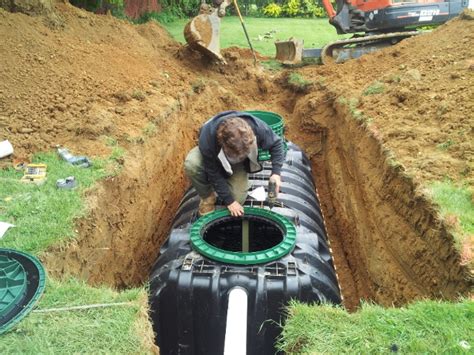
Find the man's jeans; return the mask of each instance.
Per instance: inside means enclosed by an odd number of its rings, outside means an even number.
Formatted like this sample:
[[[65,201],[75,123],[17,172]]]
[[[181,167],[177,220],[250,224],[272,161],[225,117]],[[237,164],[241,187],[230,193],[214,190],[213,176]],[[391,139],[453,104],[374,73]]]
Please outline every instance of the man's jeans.
[[[190,178],[193,186],[197,191],[199,195],[202,199],[209,197],[214,191],[212,184],[209,181],[203,165],[203,157],[198,147],[194,147],[188,154],[184,163],[186,175]],[[234,174],[227,179],[227,183],[230,189],[232,195],[236,201],[243,205],[246,199],[248,191],[248,173],[245,171],[243,162],[231,166]]]

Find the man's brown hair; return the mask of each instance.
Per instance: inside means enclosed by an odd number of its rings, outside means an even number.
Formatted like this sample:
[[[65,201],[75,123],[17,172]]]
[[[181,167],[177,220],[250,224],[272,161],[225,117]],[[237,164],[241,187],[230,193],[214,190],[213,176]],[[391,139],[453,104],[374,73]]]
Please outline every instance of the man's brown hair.
[[[255,135],[251,127],[244,119],[237,117],[232,117],[227,119],[218,126],[217,131],[217,136],[218,144],[223,148],[225,153],[233,157],[242,157],[248,155],[251,146],[255,140]]]

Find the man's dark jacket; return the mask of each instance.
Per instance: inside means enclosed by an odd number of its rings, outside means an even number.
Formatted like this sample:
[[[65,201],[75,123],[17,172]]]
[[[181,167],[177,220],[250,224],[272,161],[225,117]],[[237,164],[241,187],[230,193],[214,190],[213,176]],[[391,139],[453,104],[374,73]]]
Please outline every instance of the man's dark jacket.
[[[205,123],[200,131],[199,140],[199,149],[204,159],[204,169],[208,176],[209,180],[217,194],[223,201],[225,205],[229,205],[235,201],[231,193],[226,180],[229,176],[218,159],[218,155],[222,147],[219,146],[217,139],[217,128],[226,119],[237,116],[245,120],[251,127],[256,137],[258,148],[269,150],[271,156],[272,168],[272,174],[281,174],[281,169],[284,162],[284,148],[282,138],[275,134],[267,124],[249,113],[236,111],[225,111],[215,116]],[[248,172],[250,172],[248,158],[244,163]]]

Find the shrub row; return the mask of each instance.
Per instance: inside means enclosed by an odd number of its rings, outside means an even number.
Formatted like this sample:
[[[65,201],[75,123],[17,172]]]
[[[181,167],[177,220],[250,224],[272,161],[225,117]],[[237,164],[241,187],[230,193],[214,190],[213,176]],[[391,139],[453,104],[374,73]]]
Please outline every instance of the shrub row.
[[[315,17],[326,17],[326,13],[323,7],[319,6],[315,0],[286,0],[282,3],[277,3],[273,2],[266,5],[263,9],[263,14],[268,17],[306,17],[310,18]]]
[[[320,0],[242,0],[239,5],[244,16],[261,17],[270,17],[274,18],[283,17],[305,17],[309,18],[320,17],[326,17],[326,13],[324,9],[320,4]],[[154,19],[164,23],[171,22],[179,18],[190,17],[197,15],[201,0],[157,0],[158,6],[162,8],[160,12],[142,13],[139,17],[130,19],[134,22],[142,23]],[[142,6],[148,3],[141,0],[70,0],[73,5],[98,13],[105,13],[109,11],[115,16],[121,18],[128,18],[125,8],[133,5]],[[232,5],[227,8],[228,15],[235,14],[235,10]],[[207,0],[208,3],[212,3],[212,0]]]

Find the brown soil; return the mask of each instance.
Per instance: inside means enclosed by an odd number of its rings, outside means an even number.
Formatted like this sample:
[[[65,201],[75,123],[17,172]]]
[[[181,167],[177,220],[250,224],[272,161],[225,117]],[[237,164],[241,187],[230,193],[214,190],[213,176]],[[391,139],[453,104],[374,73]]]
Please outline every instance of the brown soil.
[[[474,182],[474,49],[468,45],[474,38],[474,23],[471,12],[466,12],[461,19],[456,19],[430,33],[406,40],[396,46],[342,65],[303,68],[300,72],[305,78],[313,80],[317,89],[297,102],[293,112],[298,118],[302,132],[309,134],[307,152],[314,156],[314,169],[327,218],[327,226],[332,238],[334,254],[348,308],[355,307],[359,299],[374,299],[382,304],[404,303],[414,298],[443,296],[454,297],[459,290],[452,279],[471,278],[465,285],[472,284],[472,269],[469,276],[466,269],[459,266],[459,258],[452,250],[452,237],[424,193],[423,187],[431,181],[449,179],[472,187]],[[467,237],[463,247],[461,264],[472,266],[472,237]],[[382,86],[383,92],[373,94],[370,90],[377,86]],[[347,290],[355,291],[355,297],[347,296]],[[320,137],[315,147],[313,132]],[[456,37],[458,41],[449,40]]]
[[[312,159],[339,278],[347,307],[354,308],[362,298],[387,305],[402,304],[423,297],[444,297],[453,299],[470,288],[469,270],[460,263],[460,254],[454,249],[452,237],[430,202],[424,196],[420,184],[446,176],[472,184],[473,87],[474,81],[472,38],[474,22],[466,19],[453,21],[430,34],[408,40],[397,46],[343,65],[305,68],[299,71],[315,84],[306,92],[296,92],[285,85],[285,73],[274,75],[252,65],[252,56],[248,51],[234,48],[223,52],[228,66],[210,65],[197,54],[171,40],[157,24],[135,26],[108,16],[93,15],[65,4],[59,4],[55,12],[62,22],[62,27],[51,27],[40,18],[0,11],[0,51],[5,64],[0,67],[0,135],[13,143],[17,159],[26,159],[39,150],[49,150],[57,144],[69,147],[74,153],[101,156],[110,154],[107,139],[113,138],[127,151],[120,175],[104,181],[88,193],[90,215],[78,221],[78,238],[69,244],[52,248],[42,258],[52,276],[76,275],[94,284],[104,283],[118,287],[126,287],[143,283],[164,240],[178,204],[188,183],[183,176],[183,160],[188,150],[196,144],[197,130],[204,121],[217,112],[230,109],[258,109],[278,112],[287,119],[289,139],[303,147]],[[361,94],[377,80],[384,84],[384,93],[371,95]]]
[[[461,289],[468,290],[469,284],[463,280],[467,277],[467,270],[461,265],[458,253],[454,250],[452,237],[440,221],[436,211],[410,176],[400,170],[399,166],[393,165],[390,154],[381,149],[380,141],[354,119],[347,107],[318,92],[299,102],[295,108],[296,115],[300,118],[303,131],[296,134],[304,139],[301,144],[311,157],[326,220],[326,224],[347,309],[356,308],[360,299],[372,300],[385,305],[401,305],[414,299],[428,297],[432,298],[443,297],[454,298]]]
[[[474,112],[474,50],[471,44],[474,40],[474,22],[466,14],[463,19],[456,19],[430,33],[405,40],[398,45],[344,64],[308,68],[301,71],[304,76],[328,85],[335,94],[352,102],[353,110],[359,110],[363,120],[369,121],[371,130],[380,140],[384,147],[394,151],[397,159],[417,181],[441,180],[446,177],[456,180],[462,179],[470,185],[474,185],[474,132],[473,128]],[[374,85],[383,85],[383,94],[367,94]]]

